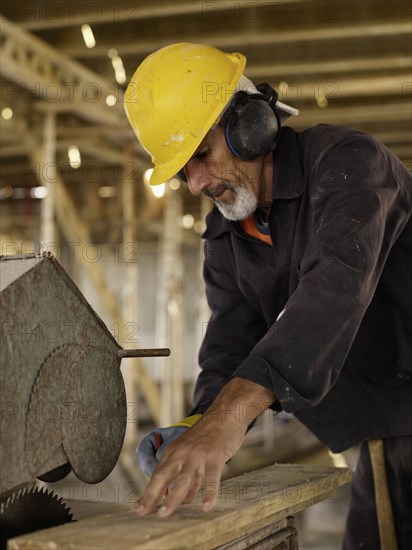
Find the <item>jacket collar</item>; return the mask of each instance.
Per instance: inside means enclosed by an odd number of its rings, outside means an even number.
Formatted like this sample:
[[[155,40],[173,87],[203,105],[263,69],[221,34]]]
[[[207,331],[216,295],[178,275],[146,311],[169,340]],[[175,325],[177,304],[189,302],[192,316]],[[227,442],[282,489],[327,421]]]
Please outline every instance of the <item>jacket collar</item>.
[[[298,140],[299,134],[289,127],[283,127],[275,150],[273,154],[273,164],[274,168],[273,173],[272,200],[281,199],[292,199],[297,198],[303,194],[304,188],[304,182],[298,148]],[[227,231],[235,231],[238,227],[238,222],[227,220],[215,207],[207,217],[207,227],[204,233],[202,234],[202,238],[207,239],[214,238]]]

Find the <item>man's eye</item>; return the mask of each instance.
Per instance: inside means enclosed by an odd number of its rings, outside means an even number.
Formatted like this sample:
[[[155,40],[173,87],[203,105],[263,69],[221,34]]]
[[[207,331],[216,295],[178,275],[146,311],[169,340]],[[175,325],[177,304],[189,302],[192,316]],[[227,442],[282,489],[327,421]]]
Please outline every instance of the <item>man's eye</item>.
[[[209,155],[209,150],[207,149],[200,151],[194,155],[194,158],[197,160],[201,160],[205,158]]]

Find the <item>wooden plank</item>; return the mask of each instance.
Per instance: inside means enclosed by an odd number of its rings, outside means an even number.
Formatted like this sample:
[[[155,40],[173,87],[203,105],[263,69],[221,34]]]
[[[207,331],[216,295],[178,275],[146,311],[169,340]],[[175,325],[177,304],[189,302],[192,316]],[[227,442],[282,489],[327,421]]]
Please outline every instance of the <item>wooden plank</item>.
[[[86,517],[73,523],[12,539],[8,544],[8,549],[37,550],[46,548],[80,550],[123,550],[174,550],[178,549],[203,550],[212,549],[237,539],[300,511],[315,503],[336,495],[339,487],[350,481],[350,471],[346,469],[307,465],[276,464],[228,480],[221,484],[216,507],[209,513],[201,512],[198,502],[182,505],[173,516],[161,520],[154,514],[143,518],[137,517],[129,504],[115,504],[103,513]]]

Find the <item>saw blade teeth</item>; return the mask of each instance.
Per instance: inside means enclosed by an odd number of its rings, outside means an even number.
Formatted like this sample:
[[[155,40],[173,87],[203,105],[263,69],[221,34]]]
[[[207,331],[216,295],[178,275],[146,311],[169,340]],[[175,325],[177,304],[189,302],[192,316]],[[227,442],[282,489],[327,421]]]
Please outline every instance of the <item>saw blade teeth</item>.
[[[33,487],[22,489],[14,493],[5,501],[0,501],[0,531],[4,540],[28,533],[40,529],[44,529],[64,524],[73,520],[73,514],[70,509],[64,502],[62,497],[53,491],[49,491],[43,487]]]

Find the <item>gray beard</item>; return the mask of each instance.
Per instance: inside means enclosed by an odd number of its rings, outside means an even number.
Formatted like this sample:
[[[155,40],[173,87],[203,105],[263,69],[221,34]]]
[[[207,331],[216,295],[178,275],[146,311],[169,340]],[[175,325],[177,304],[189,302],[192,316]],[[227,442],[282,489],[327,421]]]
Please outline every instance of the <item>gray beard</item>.
[[[249,190],[244,184],[233,186],[230,184],[226,183],[225,186],[232,190],[235,196],[234,203],[228,204],[218,199],[212,199],[223,216],[227,219],[233,221],[240,221],[249,217],[258,207],[258,200],[254,193]]]

